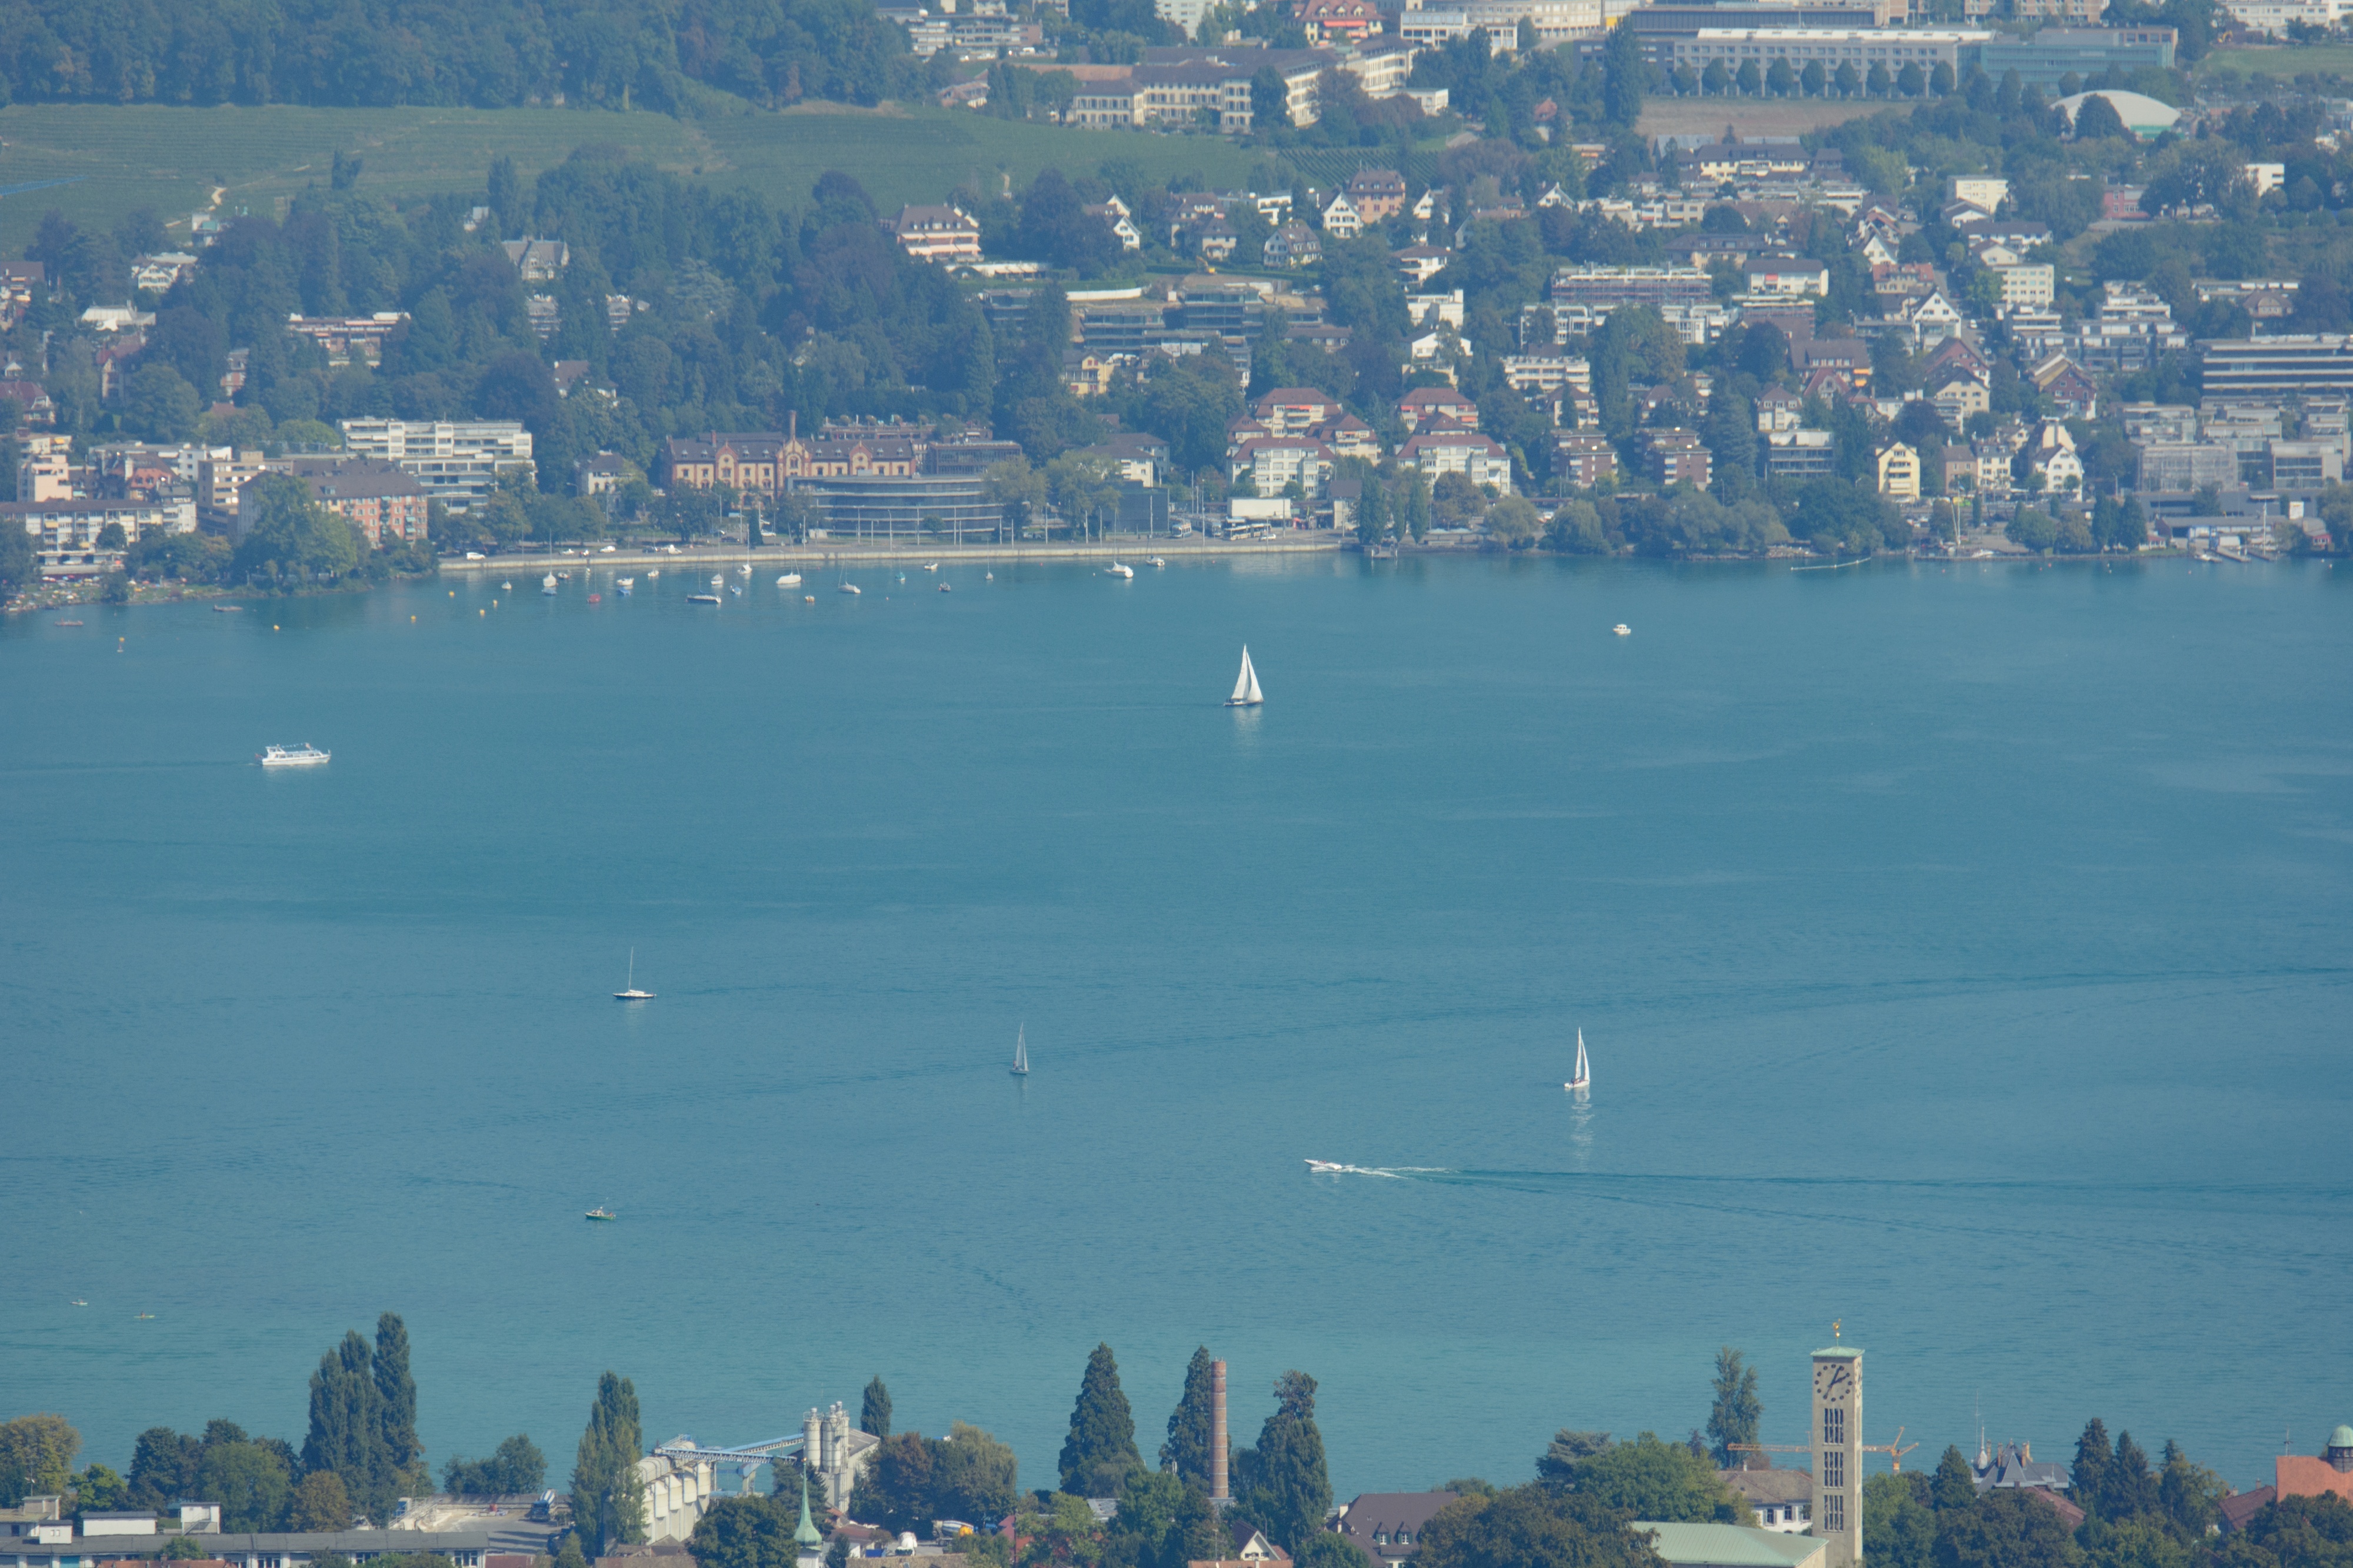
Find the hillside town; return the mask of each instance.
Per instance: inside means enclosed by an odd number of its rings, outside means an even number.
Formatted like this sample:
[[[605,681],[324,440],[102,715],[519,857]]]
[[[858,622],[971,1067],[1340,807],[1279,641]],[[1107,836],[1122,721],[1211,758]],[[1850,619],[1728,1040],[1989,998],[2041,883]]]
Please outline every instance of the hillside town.
[[[1619,5],[1616,0],[1484,0],[1391,12],[1355,0],[1163,14],[1164,42],[1097,64],[1105,45],[983,0],[975,10],[883,11],[915,57],[965,73],[941,100],[980,113],[1254,145],[1263,179],[1232,189],[1121,164],[963,184],[892,209],[830,173],[753,257],[703,247],[724,199],[660,174],[711,216],[665,260],[622,238],[611,214],[652,175],[567,163],[531,182],[502,163],[485,194],[427,203],[368,198],[356,159],[280,219],[214,210],[97,236],[53,214],[23,260],[0,266],[0,398],[28,578],[255,581],[269,550],[281,584],[326,567],[248,542],[256,482],[348,524],[354,543],[338,571],[417,569],[441,554],[619,536],[972,543],[1151,535],[1235,540],[1300,530],[1374,550],[1539,548],[1686,557],[1925,552],[1972,557],[2174,551],[2221,561],[2340,550],[2353,515],[2353,310],[2313,235],[2346,198],[2353,101],[2211,97],[2192,83],[2182,30],[2072,0],[2044,15],[1915,16],[1901,0]],[[1741,133],[1747,104],[1853,99],[1874,111],[1795,135]],[[1722,100],[1723,132],[1638,134],[1642,106]],[[357,264],[347,235],[402,229],[406,280]],[[875,280],[860,300],[787,256],[852,255]],[[2251,34],[2307,20],[2249,13],[2222,21]]]

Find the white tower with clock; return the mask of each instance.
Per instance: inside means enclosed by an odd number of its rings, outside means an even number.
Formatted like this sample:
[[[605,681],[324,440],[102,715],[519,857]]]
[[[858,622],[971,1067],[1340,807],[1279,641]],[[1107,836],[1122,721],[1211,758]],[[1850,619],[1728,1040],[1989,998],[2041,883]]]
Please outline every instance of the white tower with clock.
[[[1836,1345],[1813,1352],[1811,1447],[1813,1450],[1812,1534],[1828,1541],[1825,1568],[1862,1568],[1862,1455],[1861,1370],[1862,1352]]]

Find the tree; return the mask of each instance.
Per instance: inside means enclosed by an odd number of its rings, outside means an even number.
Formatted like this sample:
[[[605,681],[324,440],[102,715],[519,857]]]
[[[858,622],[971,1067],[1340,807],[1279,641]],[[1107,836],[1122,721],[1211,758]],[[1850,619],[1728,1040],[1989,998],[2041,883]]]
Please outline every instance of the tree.
[[[290,1529],[299,1531],[339,1531],[350,1529],[354,1515],[348,1491],[340,1476],[331,1469],[307,1473],[294,1490],[289,1519]]]
[[[2185,1540],[2202,1540],[2219,1517],[2221,1501],[2230,1494],[2227,1485],[2214,1471],[2191,1463],[2178,1444],[2168,1438],[2163,1451],[2163,1463],[2158,1479],[2158,1504],[2175,1531]],[[2136,500],[2128,504],[2134,515],[2131,523],[2141,531],[2140,538],[2130,541],[2136,545],[2146,537],[2146,520],[2139,515],[2139,503]]]
[[[886,1438],[891,1435],[892,1400],[883,1380],[877,1373],[864,1388],[859,1429],[879,1438]]]
[[[1417,1568],[1657,1568],[1661,1562],[1646,1538],[1630,1530],[1620,1517],[1587,1497],[1535,1484],[1503,1490],[1490,1497],[1464,1496],[1441,1509],[1426,1522],[1416,1554]]]
[[[2077,142],[2130,138],[2130,133],[2109,99],[2104,95],[2094,94],[2085,98],[2075,110],[2071,128]]]
[[[422,1463],[423,1449],[416,1432],[417,1390],[409,1366],[409,1348],[404,1322],[398,1315],[387,1311],[379,1317],[373,1367],[377,1391],[375,1408],[378,1449],[383,1473],[380,1480],[388,1494],[417,1496],[431,1490],[429,1473]]]
[[[1951,96],[1955,89],[1956,81],[1953,67],[1939,60],[1930,70],[1928,80],[1928,89],[1930,95],[1940,99]]]
[[[1800,73],[1799,81],[1805,96],[1818,98],[1823,96],[1829,81],[1829,74],[1820,60],[1809,60]]]
[[[1863,79],[1852,62],[1841,63],[1834,74],[1833,81],[1837,91],[1841,98],[1852,98],[1856,96],[1862,90]]]
[[[1206,1347],[1198,1347],[1188,1363],[1180,1398],[1167,1423],[1167,1438],[1158,1453],[1162,1468],[1178,1477],[1185,1484],[1207,1491],[1210,1484],[1213,1462],[1213,1363]]]
[[[1287,86],[1282,75],[1271,66],[1261,66],[1253,75],[1250,85],[1250,97],[1253,129],[1261,133],[1275,128],[1288,128],[1292,123]]]
[[[1932,1568],[1936,1528],[1936,1514],[1929,1505],[1931,1478],[1918,1472],[1867,1476],[1863,1489],[1864,1560],[1879,1568]]]
[[[1775,58],[1767,72],[1766,82],[1767,89],[1774,97],[1786,97],[1792,95],[1798,84],[1797,73],[1786,57]]]
[[[1934,1554],[1936,1568],[2074,1568],[2081,1557],[2059,1512],[2023,1489],[1989,1489],[1966,1508],[1939,1514]]]
[[[799,1552],[795,1537],[798,1518],[797,1503],[789,1508],[783,1498],[747,1493],[720,1498],[697,1522],[686,1544],[699,1568],[794,1568]]]
[[[1106,1343],[1100,1343],[1090,1355],[1060,1458],[1062,1491],[1082,1498],[1116,1496],[1128,1473],[1145,1468],[1135,1444],[1132,1410],[1121,1386],[1113,1353]]]
[[[1534,505],[1523,497],[1508,494],[1488,507],[1484,522],[1491,536],[1508,546],[1523,546],[1533,542],[1541,531],[1542,523]]]
[[[360,558],[360,538],[343,520],[312,501],[301,481],[288,475],[264,475],[245,486],[238,503],[247,529],[234,557],[234,569],[245,580],[263,576],[295,582],[335,579],[353,572]],[[334,1468],[362,1505],[380,1511],[390,1502],[393,1475],[386,1463],[376,1405],[378,1397],[368,1344],[353,1331],[323,1361],[311,1384],[311,1427],[304,1450],[304,1468]]]
[[[1603,51],[1603,118],[1610,125],[1623,131],[1632,131],[1640,118],[1649,68],[1643,54],[1641,39],[1632,29],[1612,28]]]
[[[1926,88],[1926,76],[1916,62],[1908,62],[1898,71],[1896,78],[1896,89],[1903,97],[1919,98]]]
[[[1018,1493],[1018,1459],[1012,1449],[982,1428],[961,1421],[952,1422],[948,1436],[935,1444],[933,1466],[935,1501],[944,1516],[976,1521],[994,1521],[1011,1511]]]
[[[2221,1568],[2341,1568],[2353,1560],[2353,1508],[2342,1498],[2331,1494],[2316,1497],[2301,1496],[2281,1499],[2257,1511],[2240,1531],[2234,1531],[2216,1557]]]
[[[1713,1385],[1714,1400],[1706,1428],[1712,1453],[1719,1468],[1748,1468],[1758,1456],[1733,1454],[1730,1445],[1736,1444],[1756,1444],[1762,1414],[1756,1368],[1745,1365],[1742,1352],[1727,1345],[1719,1350]],[[1720,396],[1713,401],[1737,403],[1741,422],[1751,437],[1749,458],[1753,465],[1754,420],[1744,399]],[[1726,460],[1725,452],[1715,452],[1719,464]],[[1721,499],[1739,499],[1719,490]]]
[[[178,1535],[172,1538],[165,1543],[161,1555],[164,1561],[202,1561],[210,1559],[210,1552],[191,1536]]]
[[[2103,1421],[2096,1417],[2090,1419],[2079,1437],[2074,1461],[2071,1470],[2071,1499],[2088,1514],[2097,1514],[2108,1489],[2108,1473],[2114,1463],[2114,1452]],[[2012,521],[2010,538],[2031,548],[2049,549],[2050,541],[2031,544],[2018,536],[2019,523]]]
[[[1742,62],[1736,72],[1735,80],[1742,96],[1755,97],[1761,93],[1763,81],[1761,70],[1756,59],[1748,59]]]
[[[222,1505],[222,1529],[235,1532],[265,1532],[280,1529],[292,1496],[293,1480],[282,1460],[268,1447],[244,1440],[206,1445],[198,1473],[198,1494]]]
[[[1314,1420],[1314,1380],[1303,1372],[1289,1371],[1276,1382],[1277,1409],[1263,1424],[1256,1447],[1235,1456],[1234,1491],[1239,1512],[1294,1555],[1322,1529],[1332,1498],[1322,1437]]]
[[[1632,1443],[1618,1444],[1578,1462],[1574,1474],[1573,1489],[1637,1519],[1662,1521],[1749,1523],[1754,1519],[1749,1508],[1728,1489],[1708,1460],[1683,1444],[1662,1442],[1654,1434],[1642,1433]]]
[[[334,1471],[354,1506],[373,1509],[380,1461],[380,1429],[374,1406],[377,1396],[370,1347],[356,1331],[349,1331],[341,1343],[322,1358],[311,1381],[310,1426],[301,1458],[305,1472]],[[265,475],[246,486],[239,499],[247,531],[234,558],[237,573],[248,579],[267,569],[273,574],[307,579],[319,565],[337,561],[331,545],[339,532],[344,547],[336,575],[357,561],[348,527],[313,505],[300,481],[284,475]]]
[[[136,1440],[128,1480],[137,1506],[163,1510],[179,1498],[195,1495],[203,1449],[199,1440],[180,1434],[169,1427],[159,1426],[143,1431]]]
[[[1865,79],[1865,87],[1870,97],[1882,98],[1888,96],[1893,89],[1894,79],[1883,63],[1874,63],[1870,67]]]
[[[478,1461],[454,1458],[445,1463],[442,1489],[455,1495],[507,1496],[534,1493],[544,1488],[545,1458],[527,1435],[516,1435],[503,1441],[491,1458]]]
[[[1565,1428],[1557,1431],[1546,1451],[1536,1461],[1539,1481],[1564,1490],[1573,1487],[1577,1467],[1583,1461],[1608,1449],[1612,1442],[1609,1432],[1584,1431]]]
[[[128,1507],[130,1487],[123,1478],[102,1464],[92,1463],[83,1471],[71,1478],[69,1484],[73,1496],[72,1511],[78,1516],[94,1512],[119,1511]]]
[[[601,1375],[586,1426],[579,1443],[571,1485],[574,1517],[579,1527],[592,1531],[601,1549],[615,1543],[640,1542],[644,1532],[644,1500],[635,1468],[643,1451],[637,1397],[631,1381],[608,1371]]]
[[[171,365],[159,362],[142,364],[128,379],[124,391],[124,422],[134,433],[155,442],[180,442],[194,435],[202,408],[195,389]]]
[[[78,1432],[59,1415],[34,1415],[0,1423],[0,1507],[17,1507],[27,1495],[61,1495],[66,1489],[81,1440]],[[25,530],[12,525],[0,532],[26,539]],[[5,557],[0,557],[0,573],[6,570]]]
[[[1932,1479],[1930,1503],[1938,1514],[1967,1507],[1974,1501],[1978,1494],[1973,1468],[1956,1446],[1948,1446],[1938,1463]]]

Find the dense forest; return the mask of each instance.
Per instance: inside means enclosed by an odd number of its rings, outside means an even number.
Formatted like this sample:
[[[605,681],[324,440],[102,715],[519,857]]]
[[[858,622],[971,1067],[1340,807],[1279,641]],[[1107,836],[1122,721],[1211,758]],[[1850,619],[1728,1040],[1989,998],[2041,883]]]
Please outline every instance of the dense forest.
[[[869,104],[923,89],[948,62],[924,62],[909,54],[906,34],[862,0],[698,0],[673,5],[641,0],[588,0],[560,5],[542,0],[122,0],[99,6],[81,0],[0,0],[0,94],[9,100],[207,105],[284,103],[322,107],[568,105],[686,112],[714,89],[761,105],[786,105],[810,97]]]

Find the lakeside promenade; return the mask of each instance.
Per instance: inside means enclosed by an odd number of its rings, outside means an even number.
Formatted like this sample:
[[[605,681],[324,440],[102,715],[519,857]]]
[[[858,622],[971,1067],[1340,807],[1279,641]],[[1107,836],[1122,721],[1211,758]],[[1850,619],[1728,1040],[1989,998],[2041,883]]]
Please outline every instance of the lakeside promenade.
[[[1258,555],[1286,555],[1337,552],[1350,536],[1328,531],[1292,531],[1289,537],[1236,541],[1144,537],[1110,543],[1080,542],[995,544],[824,541],[805,544],[695,546],[676,549],[621,548],[607,553],[597,545],[576,547],[569,552],[501,553],[476,559],[444,556],[438,563],[440,573],[500,573],[596,567],[682,569],[702,565],[723,566],[745,563],[813,567],[914,562],[1001,563],[1123,560],[1134,564],[1156,555],[1166,561]]]

